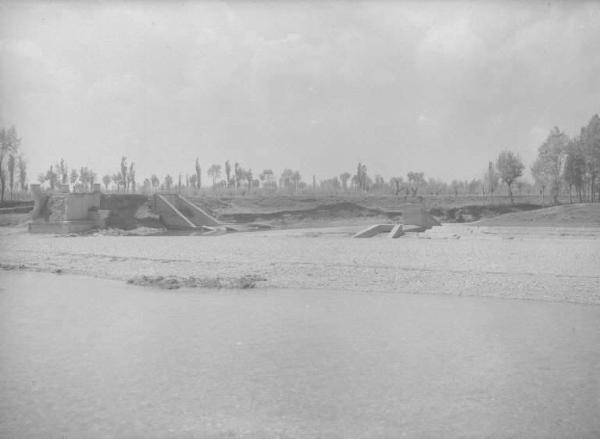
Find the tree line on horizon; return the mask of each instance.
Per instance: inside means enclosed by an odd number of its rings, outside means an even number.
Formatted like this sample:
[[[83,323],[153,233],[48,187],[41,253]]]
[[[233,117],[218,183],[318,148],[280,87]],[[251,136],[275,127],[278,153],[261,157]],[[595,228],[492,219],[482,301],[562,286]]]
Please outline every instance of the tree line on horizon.
[[[557,204],[561,195],[568,196],[572,203],[574,189],[577,201],[600,201],[600,186],[597,181],[600,174],[600,117],[595,114],[577,136],[570,137],[556,127],[551,130],[547,138],[538,149],[538,155],[530,169],[534,180],[534,185],[521,180],[525,166],[518,155],[508,150],[502,151],[494,161],[490,161],[481,178],[466,180],[453,180],[449,183],[431,177],[426,179],[423,172],[408,172],[406,177],[396,176],[386,180],[380,175],[369,176],[366,164],[359,162],[354,173],[347,172],[319,181],[313,176],[311,184],[304,181],[299,171],[287,167],[278,175],[271,169],[265,169],[256,176],[250,168],[245,169],[237,162],[224,161],[224,165],[211,164],[205,172],[211,180],[208,186],[202,184],[202,168],[197,157],[193,171],[189,174],[178,174],[176,183],[170,174],[166,174],[162,179],[155,174],[145,178],[141,184],[137,184],[135,163],[123,156],[114,174],[105,174],[99,181],[97,173],[86,167],[69,169],[63,159],[38,176],[38,182],[54,190],[59,184],[70,185],[72,190],[82,192],[91,190],[94,184],[102,182],[106,191],[152,193],[162,191],[185,191],[192,194],[209,191],[219,194],[245,195],[257,192],[268,194],[280,192],[296,194],[309,191],[327,193],[344,193],[348,192],[386,194],[415,198],[424,196],[455,195],[476,195],[494,197],[502,182],[512,203],[514,190],[519,194],[539,194],[543,204],[547,190],[553,203]],[[14,128],[0,130],[1,149],[0,154],[0,182],[3,201],[6,187],[12,195],[17,174],[21,190],[27,190],[26,162],[19,150],[20,141]]]

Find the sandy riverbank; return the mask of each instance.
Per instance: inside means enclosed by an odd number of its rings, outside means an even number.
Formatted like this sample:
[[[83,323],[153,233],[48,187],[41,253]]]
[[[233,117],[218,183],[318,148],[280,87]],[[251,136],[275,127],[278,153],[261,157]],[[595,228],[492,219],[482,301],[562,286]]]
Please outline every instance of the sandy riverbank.
[[[329,228],[293,229],[231,234],[215,237],[193,236],[77,236],[29,235],[24,228],[4,228],[0,237],[0,262],[5,270],[10,269],[77,274],[126,281],[139,276],[155,277],[160,276],[178,280],[191,279],[191,285],[214,285],[210,280],[221,279],[226,286],[238,279],[251,277],[258,288],[328,289],[396,293],[483,296],[537,300],[600,304],[600,229],[591,228],[571,229],[568,233],[561,229],[475,227],[457,224],[444,226],[421,234],[412,234],[396,240],[381,237],[360,240],[349,237],[360,227],[353,226]]]

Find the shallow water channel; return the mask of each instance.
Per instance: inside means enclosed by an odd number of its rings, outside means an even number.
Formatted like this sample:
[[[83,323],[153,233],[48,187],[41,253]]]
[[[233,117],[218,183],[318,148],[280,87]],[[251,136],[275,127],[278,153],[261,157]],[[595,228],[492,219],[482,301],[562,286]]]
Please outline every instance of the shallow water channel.
[[[291,437],[596,437],[600,432],[600,306],[445,296],[294,290],[260,290],[226,291],[190,290],[165,291],[131,286],[116,281],[35,273],[0,273],[0,438],[94,438]]]

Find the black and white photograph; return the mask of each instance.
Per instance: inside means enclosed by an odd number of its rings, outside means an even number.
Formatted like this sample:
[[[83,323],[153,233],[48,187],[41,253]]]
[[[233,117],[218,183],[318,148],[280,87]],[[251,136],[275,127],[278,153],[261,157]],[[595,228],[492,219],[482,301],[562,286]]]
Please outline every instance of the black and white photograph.
[[[246,439],[549,438],[600,439],[600,1],[422,0],[281,0],[0,0],[0,439]]]

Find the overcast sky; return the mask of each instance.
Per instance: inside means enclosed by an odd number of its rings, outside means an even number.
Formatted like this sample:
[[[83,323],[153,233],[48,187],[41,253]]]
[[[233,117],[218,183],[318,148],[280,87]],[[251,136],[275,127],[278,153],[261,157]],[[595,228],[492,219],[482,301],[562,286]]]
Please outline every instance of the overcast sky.
[[[529,167],[538,147],[554,124],[574,135],[600,108],[600,2],[579,3],[451,2],[434,3],[356,2],[110,2],[50,2],[0,3],[0,126],[16,125],[33,177],[63,156],[71,166],[90,166],[100,174],[117,171],[121,154],[136,162],[139,180],[155,172],[162,178],[166,174],[193,173],[193,162],[198,156],[204,169],[228,159],[256,172],[270,167],[278,174],[286,166],[300,171],[306,181],[327,178],[347,170],[354,171],[359,160],[366,163],[371,176],[378,173],[387,178],[416,170],[444,179],[479,177],[502,149],[517,151]]]

